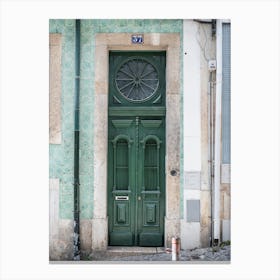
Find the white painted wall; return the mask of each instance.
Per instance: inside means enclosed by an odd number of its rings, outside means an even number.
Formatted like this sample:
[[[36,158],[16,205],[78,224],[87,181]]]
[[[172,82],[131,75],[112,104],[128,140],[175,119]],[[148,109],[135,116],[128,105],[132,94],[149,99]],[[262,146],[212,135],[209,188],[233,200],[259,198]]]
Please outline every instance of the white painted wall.
[[[190,249],[199,248],[200,246],[200,235],[201,227],[199,222],[188,223],[181,221],[181,248],[184,249]]]
[[[185,176],[189,172],[201,172],[201,117],[200,102],[201,86],[200,88],[201,80],[200,75],[201,71],[200,66],[200,47],[197,38],[199,36],[198,31],[198,24],[192,20],[184,20],[183,31],[184,32],[183,43],[184,58],[183,63],[183,73],[184,85],[183,89],[184,99],[183,109],[184,119],[184,172]],[[191,223],[187,223],[186,206],[186,201],[192,199],[200,199],[200,185],[197,190],[184,189],[184,211],[183,218],[181,221],[181,245],[182,249],[191,249],[196,247],[200,247],[200,233],[201,227],[199,222]]]
[[[198,24],[192,20],[184,20],[183,30],[184,34],[183,43],[184,58],[183,62],[184,64],[183,69],[184,85],[183,89],[184,99],[183,111],[184,117],[184,171],[201,171],[201,125],[200,102],[200,52],[200,47],[196,38],[198,37]]]

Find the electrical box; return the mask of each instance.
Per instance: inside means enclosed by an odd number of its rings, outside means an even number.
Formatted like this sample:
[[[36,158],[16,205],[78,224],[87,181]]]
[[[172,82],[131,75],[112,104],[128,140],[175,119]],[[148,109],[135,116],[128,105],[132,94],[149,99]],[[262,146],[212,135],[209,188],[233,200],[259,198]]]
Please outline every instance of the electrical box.
[[[208,70],[211,71],[215,71],[216,69],[216,60],[209,60],[208,63]]]

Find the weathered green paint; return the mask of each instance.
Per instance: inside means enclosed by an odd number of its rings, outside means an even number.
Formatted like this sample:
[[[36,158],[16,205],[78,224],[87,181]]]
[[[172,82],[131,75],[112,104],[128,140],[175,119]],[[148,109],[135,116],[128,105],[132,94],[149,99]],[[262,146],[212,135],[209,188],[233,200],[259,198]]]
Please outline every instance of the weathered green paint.
[[[87,20],[81,20],[81,73],[80,90],[81,94],[80,99],[80,212],[81,219],[91,219],[93,215],[93,144],[93,137],[94,121],[93,117],[94,89],[95,37],[96,33],[117,32],[150,33],[150,32],[161,33],[180,33],[182,39],[182,31],[183,21],[179,19],[174,20],[172,19],[138,19],[134,20],[124,19],[91,19]],[[67,219],[72,219],[73,215],[73,165],[74,135],[73,131],[74,123],[74,102],[75,54],[75,20],[69,19],[51,19],[49,22],[49,33],[61,33],[63,37],[62,44],[62,97],[61,101],[62,111],[62,145],[50,145],[49,150],[49,178],[60,178],[60,208],[59,212],[60,218]],[[181,121],[181,132],[184,124]],[[181,167],[183,162],[181,158]]]
[[[62,141],[62,145],[50,145],[49,152],[49,174],[50,178],[60,178],[59,201],[59,214],[60,218],[64,218],[73,219],[73,200],[74,158],[74,103],[75,81],[75,20],[50,20],[50,33],[62,33],[62,90],[61,99]]]
[[[165,205],[165,100],[165,52],[149,53],[123,53],[111,52],[110,57],[109,104],[108,135],[108,205],[109,227],[109,245],[116,245],[163,246]],[[159,85],[153,96],[141,102],[129,101],[123,97],[116,84],[115,79],[120,63],[124,61],[133,60],[134,56],[145,57],[146,61],[154,63],[158,72],[159,80]],[[116,107],[123,114],[111,114]],[[144,70],[136,68],[132,71],[139,71],[144,78]],[[124,75],[128,77],[129,83],[133,80],[129,73]],[[162,113],[158,115],[153,115],[153,109]],[[158,99],[161,95],[160,101],[155,105],[154,101]],[[114,103],[114,96],[121,102]],[[150,116],[148,113],[150,108]]]

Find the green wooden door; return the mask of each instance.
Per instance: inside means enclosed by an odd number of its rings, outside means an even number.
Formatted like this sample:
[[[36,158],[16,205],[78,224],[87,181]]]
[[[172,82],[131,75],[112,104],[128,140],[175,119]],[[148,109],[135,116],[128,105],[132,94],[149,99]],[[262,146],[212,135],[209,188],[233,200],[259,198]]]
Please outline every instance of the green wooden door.
[[[109,228],[109,245],[136,246],[163,246],[165,205],[165,52],[110,52],[109,92],[108,131],[108,206]]]

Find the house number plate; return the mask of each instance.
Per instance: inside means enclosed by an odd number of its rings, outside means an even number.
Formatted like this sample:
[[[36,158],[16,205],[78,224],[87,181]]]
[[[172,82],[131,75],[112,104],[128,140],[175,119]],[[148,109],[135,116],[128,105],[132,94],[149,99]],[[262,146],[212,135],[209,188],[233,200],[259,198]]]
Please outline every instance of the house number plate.
[[[144,42],[144,38],[143,34],[135,34],[137,35],[133,35],[132,34],[131,39],[132,44],[143,44]]]

